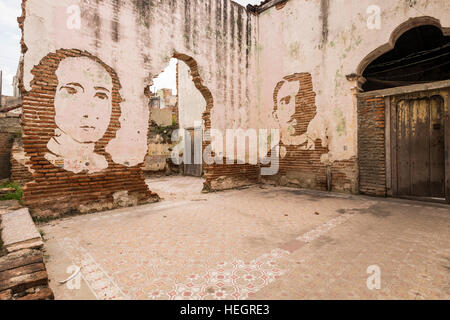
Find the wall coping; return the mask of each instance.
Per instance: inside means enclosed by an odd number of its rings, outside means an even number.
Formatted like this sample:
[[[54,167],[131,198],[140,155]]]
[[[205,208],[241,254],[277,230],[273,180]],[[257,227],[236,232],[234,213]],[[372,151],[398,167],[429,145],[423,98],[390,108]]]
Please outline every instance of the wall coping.
[[[287,2],[289,0],[267,0],[258,5],[254,6],[250,5],[247,6],[247,10],[251,12],[255,12],[255,13],[259,14],[269,9],[278,4],[283,2]]]

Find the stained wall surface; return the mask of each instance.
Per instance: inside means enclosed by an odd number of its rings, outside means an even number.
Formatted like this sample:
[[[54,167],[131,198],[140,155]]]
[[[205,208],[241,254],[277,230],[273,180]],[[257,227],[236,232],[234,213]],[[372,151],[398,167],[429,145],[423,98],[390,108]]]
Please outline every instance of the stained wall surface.
[[[401,26],[410,19],[425,16],[430,17],[428,21],[442,28],[450,28],[450,2],[440,0],[421,1],[391,0],[371,0],[351,1],[329,0],[289,0],[283,5],[274,6],[259,14],[258,53],[258,110],[261,127],[279,127],[283,130],[293,129],[295,138],[288,143],[286,161],[281,160],[280,169],[282,179],[291,182],[305,186],[315,183],[309,176],[317,173],[320,177],[317,183],[325,181],[324,167],[330,167],[336,188],[351,191],[357,191],[357,105],[356,98],[358,77],[366,64],[393,47],[385,46],[414,25],[408,25],[402,30]],[[315,96],[315,108],[308,107],[304,102],[311,98],[307,93],[296,93],[299,87],[288,90],[291,83],[287,78],[297,73],[308,73],[311,77],[312,83],[300,81],[300,90],[312,89]],[[296,96],[297,103],[284,122],[274,114],[277,100],[290,95]],[[276,96],[275,92],[282,81],[283,96]],[[366,59],[372,52],[384,46],[384,50]],[[307,164],[303,163],[309,157],[315,157]],[[314,117],[300,117],[308,113]],[[320,157],[312,155],[321,151]],[[375,14],[379,8],[379,17]]]
[[[251,107],[252,95],[256,94],[251,86],[254,82],[256,27],[256,17],[246,12],[245,8],[228,0],[158,1],[135,0],[131,1],[112,0],[100,1],[70,0],[53,1],[47,0],[25,0],[24,42],[28,49],[25,55],[23,79],[24,89],[29,91],[33,76],[30,71],[46,55],[59,49],[76,49],[88,51],[115,70],[122,85],[121,93],[123,97],[122,107],[121,127],[114,142],[109,149],[115,161],[135,165],[141,162],[145,154],[145,142],[148,111],[144,88],[151,83],[153,78],[163,70],[175,52],[187,55],[197,61],[199,74],[203,83],[212,93],[215,108],[211,116],[212,125],[217,128],[224,128],[236,122],[249,123],[246,110]],[[73,25],[72,15],[66,12],[77,5],[80,9],[80,30]]]
[[[178,84],[177,88],[178,96],[179,122],[179,126],[184,129],[193,128],[196,126],[202,126],[203,114],[206,110],[206,103],[205,99],[199,90],[195,87],[189,67],[185,63],[181,62],[178,65]]]
[[[206,127],[224,128],[236,125],[250,126],[251,121],[247,117],[253,101],[255,77],[256,16],[249,13],[243,7],[228,0],[157,1],[137,0],[130,1],[114,0],[97,1],[79,0],[23,0],[23,15],[19,20],[23,32],[22,47],[24,55],[21,80],[21,87],[24,98],[24,146],[27,156],[31,157],[36,180],[25,187],[25,198],[30,207],[51,207],[51,203],[44,200],[54,191],[65,190],[60,199],[85,195],[95,187],[115,186],[102,196],[107,203],[120,196],[120,190],[139,193],[130,203],[150,198],[150,192],[142,188],[141,167],[148,149],[147,138],[149,113],[148,102],[144,89],[152,84],[152,79],[162,71],[173,56],[181,60],[191,68],[196,86],[207,98]],[[124,185],[125,181],[111,179],[110,169],[123,178],[132,173],[134,187]],[[61,179],[59,188],[50,179]],[[74,109],[75,105],[84,106],[79,112]],[[88,158],[78,155],[89,154]]]
[[[35,180],[25,187],[25,196],[30,206],[42,205],[42,199],[56,190],[63,192],[62,199],[91,192],[95,186],[108,186],[102,197],[114,203],[133,203],[151,198],[151,192],[143,187],[142,164],[148,152],[149,95],[145,90],[174,57],[189,68],[193,83],[206,104],[203,120],[205,129],[264,129],[277,128],[281,131],[279,173],[266,179],[285,185],[352,192],[358,191],[357,101],[356,96],[364,67],[374,59],[391,48],[398,36],[412,26],[406,23],[413,18],[423,17],[427,22],[448,30],[450,18],[449,3],[439,0],[417,1],[409,0],[313,1],[309,0],[267,1],[264,5],[267,10],[252,12],[229,0],[134,0],[130,1],[118,0],[23,0],[23,16],[18,20],[23,31],[22,48],[24,55],[20,70],[20,86],[24,99],[24,148],[33,165]],[[260,181],[260,163],[232,165],[216,163],[204,166],[207,189],[222,189]],[[135,189],[123,186],[129,170],[133,173]],[[136,197],[128,201],[123,191],[137,192]],[[107,173],[112,169],[121,180]],[[79,154],[89,154],[88,158],[80,159]],[[71,107],[84,106],[79,111]]]

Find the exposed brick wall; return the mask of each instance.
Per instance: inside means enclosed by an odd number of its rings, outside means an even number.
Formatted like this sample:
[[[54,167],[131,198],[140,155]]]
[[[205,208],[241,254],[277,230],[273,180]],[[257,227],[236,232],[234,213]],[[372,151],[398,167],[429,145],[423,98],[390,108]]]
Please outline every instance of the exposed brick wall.
[[[315,140],[316,150],[302,150],[302,146],[290,145],[285,146],[287,153],[285,157],[280,159],[280,170],[279,174],[281,184],[289,184],[301,187],[315,189],[326,190],[327,186],[326,169],[326,165],[320,161],[322,155],[328,153],[328,147],[322,147],[322,140]],[[307,73],[299,73],[285,78],[287,81],[299,81],[300,86],[300,90],[295,99],[295,113],[293,117],[297,122],[295,129],[295,135],[301,135],[307,132],[309,123],[316,117],[317,109],[315,103],[315,94],[313,87],[311,74]],[[274,105],[277,105],[277,96],[281,86],[279,83],[274,91]],[[280,147],[284,147],[281,142]]]
[[[327,186],[326,170],[327,168],[326,164],[321,162],[321,155],[328,153],[328,149],[321,146],[321,140],[316,140],[316,150],[301,150],[299,146],[286,146],[287,154],[284,158],[280,159],[279,166],[279,174],[277,175],[281,184],[287,184],[294,185],[299,187],[322,190],[326,190]],[[285,182],[282,180],[286,179]]]
[[[346,160],[340,161],[336,161],[330,164],[322,163],[320,158],[322,154],[327,153],[328,149],[324,147],[319,147],[322,141],[316,140],[316,150],[312,152],[298,149],[298,146],[291,146],[288,148],[288,155],[283,159],[281,159],[279,165],[280,169],[278,175],[263,177],[263,180],[274,181],[278,184],[310,189],[323,190],[328,190],[327,171],[331,172],[331,191],[351,193],[355,194],[358,193],[357,180],[358,176],[357,161],[356,157]]]
[[[276,176],[270,177],[264,177],[264,180],[273,180],[278,184],[311,189],[323,190],[327,190],[327,171],[331,170],[331,190],[356,193],[357,175],[357,168],[356,157],[348,160],[339,161],[329,164],[321,161],[321,157],[329,152],[328,147],[323,147],[320,139],[315,140],[315,150],[304,150],[301,145],[284,145],[280,142],[280,147],[285,147],[287,152],[285,158],[281,157],[279,163],[279,172]],[[295,98],[295,113],[293,116],[298,124],[294,127],[296,136],[299,136],[307,132],[308,126],[317,114],[317,109],[315,101],[315,93],[313,87],[311,74],[307,73],[297,73],[290,76],[283,78],[288,81],[299,81],[300,85],[300,90]],[[280,82],[275,88],[274,93],[274,105],[277,106],[277,98],[278,92],[284,83]],[[330,169],[326,168],[330,165]]]
[[[107,143],[115,137],[116,132],[120,126],[119,118],[121,113],[120,106],[121,98],[119,93],[120,83],[113,69],[87,52],[76,50],[59,50],[46,56],[32,71],[34,78],[31,84],[32,90],[28,92],[22,92],[23,100],[23,144],[26,155],[30,158],[34,181],[27,183],[24,189],[24,203],[31,209],[34,216],[55,216],[74,211],[89,211],[110,209],[120,205],[114,197],[117,192],[126,191],[135,204],[157,200],[157,195],[150,192],[145,182],[141,166],[127,167],[113,162],[110,155],[105,150]],[[112,105],[112,116],[109,127],[103,138],[96,143],[95,152],[104,156],[108,162],[108,168],[98,173],[88,174],[84,171],[78,174],[56,167],[44,158],[47,151],[47,143],[53,136],[56,128],[55,119],[54,97],[58,83],[55,73],[61,61],[68,57],[87,57],[102,65],[111,76],[113,80]]]
[[[348,160],[338,161],[333,162],[331,166],[331,191],[344,192],[349,192],[354,194],[358,194],[358,170],[357,159],[358,158],[354,157]]]
[[[21,130],[19,117],[7,117],[6,114],[0,114],[0,179],[4,179],[9,178],[11,166],[10,163],[11,150],[15,136],[19,134]]]
[[[243,164],[226,164],[226,159],[223,159],[223,164],[204,165],[205,173],[205,190],[210,191],[219,190],[223,190],[255,184],[259,182],[259,177],[260,169],[259,165]]]
[[[11,152],[11,173],[10,180],[22,184],[24,184],[33,180],[32,174],[27,166],[32,163],[25,157],[23,150],[23,146],[21,140],[22,139],[16,139],[12,147]]]
[[[28,168],[20,163],[12,157],[11,158],[11,171],[10,180],[21,184],[25,184],[33,180],[33,176],[32,175],[28,170]]]
[[[358,97],[358,147],[359,169],[359,191],[364,194],[382,196],[386,196],[385,140],[385,103],[383,97],[368,96],[370,97]]]

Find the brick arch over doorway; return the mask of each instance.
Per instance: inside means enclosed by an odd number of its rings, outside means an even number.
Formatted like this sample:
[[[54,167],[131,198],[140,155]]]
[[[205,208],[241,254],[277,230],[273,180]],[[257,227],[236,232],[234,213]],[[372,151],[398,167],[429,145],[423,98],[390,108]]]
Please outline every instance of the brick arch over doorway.
[[[260,170],[258,165],[233,163],[235,164],[228,164],[227,160],[223,159],[222,164],[218,163],[206,164],[203,158],[204,182],[204,192],[228,189],[253,184],[259,181],[259,172]],[[206,108],[203,114],[204,130],[207,131],[212,129],[211,116],[212,109],[214,108],[214,100],[210,90],[204,84],[199,72],[198,65],[195,59],[183,53],[175,52],[173,57],[187,64],[190,69],[193,81],[196,87],[202,94],[206,102]],[[209,136],[207,132],[203,135],[202,154],[209,147],[211,142],[207,141]],[[210,156],[216,156],[213,152]]]
[[[214,100],[211,92],[204,84],[199,72],[198,64],[195,59],[185,54],[175,52],[172,57],[184,63],[189,71],[189,75],[195,87],[201,95],[197,95],[193,92],[187,93],[186,83],[191,81],[186,77],[182,70],[187,71],[178,64],[177,71],[178,113],[178,118],[179,128],[183,130],[185,136],[184,143],[185,143],[184,150],[185,155],[189,154],[190,162],[185,156],[184,169],[183,171],[186,176],[205,177],[209,175],[210,167],[206,166],[204,160],[198,161],[197,157],[202,157],[204,151],[208,144],[204,139],[204,133],[211,129],[211,110],[214,105]],[[194,124],[200,120],[202,124],[199,128],[198,124]],[[192,100],[187,100],[187,95],[190,95]],[[204,184],[209,185],[205,180]],[[191,138],[186,140],[187,136]],[[201,101],[203,96],[204,102]]]
[[[253,165],[248,163],[242,164],[236,161],[230,164],[225,157],[221,161],[217,161],[212,164],[207,164],[204,158],[202,164],[204,175],[204,192],[217,191],[255,184],[259,181],[260,171],[259,165]],[[189,67],[191,76],[195,86],[202,95],[206,103],[206,107],[202,117],[204,130],[202,146],[202,155],[211,144],[208,131],[214,128],[210,117],[214,107],[214,98],[209,88],[204,83],[199,71],[199,66],[197,62],[193,57],[175,50],[171,56],[183,62]],[[211,156],[217,160],[216,156],[213,151]]]

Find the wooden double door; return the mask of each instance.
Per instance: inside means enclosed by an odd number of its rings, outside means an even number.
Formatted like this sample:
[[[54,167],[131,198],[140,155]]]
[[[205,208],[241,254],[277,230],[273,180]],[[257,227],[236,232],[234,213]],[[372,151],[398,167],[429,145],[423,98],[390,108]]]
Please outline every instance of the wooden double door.
[[[436,92],[423,92],[412,94],[402,95],[391,97],[392,127],[391,141],[392,145],[392,183],[394,196],[436,199],[446,200],[447,195],[446,163],[448,159],[447,150],[446,131],[446,96]]]

